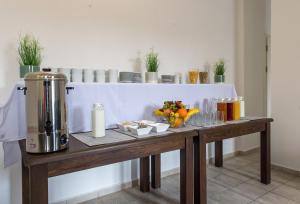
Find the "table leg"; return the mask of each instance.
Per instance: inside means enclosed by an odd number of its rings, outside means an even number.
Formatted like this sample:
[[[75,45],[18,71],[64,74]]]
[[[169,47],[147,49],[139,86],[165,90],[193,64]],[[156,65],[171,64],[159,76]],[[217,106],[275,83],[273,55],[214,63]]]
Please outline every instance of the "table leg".
[[[149,170],[149,157],[142,157],[144,158],[140,158],[140,190],[143,192],[148,192],[150,191]]]
[[[29,196],[29,187],[30,189],[29,182],[29,171],[28,167],[25,166],[22,160],[22,203],[24,204],[28,204],[30,203]]]
[[[270,145],[270,123],[266,123],[266,127],[264,131],[260,133],[261,151],[261,182],[265,184],[270,184],[271,182],[271,164]]]
[[[29,194],[30,204],[47,204],[48,202],[48,169],[47,165],[38,165],[30,167],[29,171],[30,177],[30,192]]]
[[[216,141],[215,144],[215,166],[218,167],[222,167],[223,165],[223,142],[222,140],[220,141]]]
[[[199,137],[194,137],[194,202],[195,204],[199,204],[200,202],[200,194],[197,192],[200,192],[199,187],[200,189],[200,177],[199,179],[200,173],[200,167],[199,150]]]
[[[199,136],[198,138],[194,140],[194,170],[195,168],[194,177],[194,203],[197,204],[206,204],[207,202],[207,186],[206,165],[206,142],[204,136]]]
[[[152,155],[151,158],[151,184],[152,188],[160,188],[161,184],[161,155],[159,154],[155,155]]]
[[[193,202],[193,138],[191,137],[187,137],[185,143],[185,149],[181,149],[180,152],[180,203],[183,204],[192,204]]]

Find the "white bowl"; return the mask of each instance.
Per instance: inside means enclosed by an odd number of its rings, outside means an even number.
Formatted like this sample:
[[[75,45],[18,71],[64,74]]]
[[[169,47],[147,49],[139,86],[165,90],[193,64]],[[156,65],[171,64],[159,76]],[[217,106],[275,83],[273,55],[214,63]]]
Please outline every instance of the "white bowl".
[[[154,128],[151,130],[157,133],[159,133],[167,131],[170,126],[169,124],[161,123],[156,123],[152,124],[150,124],[148,125]]]
[[[145,127],[147,128],[137,128],[130,126],[129,125],[128,129],[130,132],[134,134],[139,136],[144,135],[146,135],[150,133],[152,129],[152,127],[150,126]]]

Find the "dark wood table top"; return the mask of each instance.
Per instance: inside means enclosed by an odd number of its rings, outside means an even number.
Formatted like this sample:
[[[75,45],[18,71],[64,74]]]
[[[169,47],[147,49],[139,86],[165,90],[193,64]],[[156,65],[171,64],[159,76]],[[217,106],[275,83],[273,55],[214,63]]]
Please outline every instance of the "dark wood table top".
[[[235,122],[223,125],[211,127],[200,128],[199,131],[199,135],[201,136],[205,136],[205,139],[206,143],[214,142],[236,137],[250,134],[259,132],[265,130],[265,125],[268,123],[273,122],[273,118],[257,118],[259,119],[254,119],[246,121],[240,122]]]
[[[180,132],[178,133],[172,132],[166,135],[151,137],[143,138],[111,144],[94,146],[90,147],[75,138],[71,134],[69,142],[69,148],[61,151],[50,153],[43,154],[31,153],[26,153],[26,143],[25,139],[19,141],[19,143],[23,161],[25,166],[31,166],[36,165],[53,163],[75,158],[78,158],[91,155],[113,152],[126,149],[130,152],[130,148],[134,147],[137,148],[137,147],[158,146],[157,148],[149,150],[148,152],[158,153],[166,151],[170,151],[178,149],[178,147],[184,148],[184,140],[180,139],[188,136],[193,137],[198,135],[198,132],[195,130],[190,130],[188,131]],[[163,144],[168,147],[163,148]],[[146,155],[147,151],[143,151]]]
[[[152,147],[158,146],[154,149],[150,149],[146,151],[141,151],[144,155],[151,152],[152,154],[175,150],[179,147],[184,146],[183,140],[180,140],[180,138],[187,137],[194,137],[203,134],[212,136],[207,142],[218,140],[219,133],[220,137],[224,139],[224,132],[229,138],[241,135],[250,134],[256,132],[258,127],[264,128],[264,124],[274,120],[270,118],[261,118],[239,123],[227,124],[219,126],[209,127],[195,127],[195,130],[188,130],[181,132],[174,132],[166,135],[144,138],[128,141],[123,142],[104,145],[101,145],[90,147],[78,140],[71,136],[70,135],[69,148],[58,152],[43,154],[37,154],[27,153],[26,150],[25,139],[19,141],[22,157],[25,166],[30,166],[42,164],[47,164],[56,162],[60,162],[65,160],[77,158],[82,158],[85,156],[101,154],[106,153],[113,152],[126,149],[130,152],[130,148],[135,147],[133,148],[141,147],[146,148],[147,146]]]

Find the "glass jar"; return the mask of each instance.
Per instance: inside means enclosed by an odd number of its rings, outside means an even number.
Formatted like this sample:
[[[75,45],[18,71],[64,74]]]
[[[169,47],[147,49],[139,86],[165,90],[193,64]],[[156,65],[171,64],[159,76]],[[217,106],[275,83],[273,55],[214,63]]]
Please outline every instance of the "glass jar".
[[[233,105],[233,120],[240,120],[240,102],[238,98],[234,98]]]
[[[231,98],[227,98],[226,100],[227,106],[227,121],[232,121],[234,117],[233,112],[234,114],[234,109],[233,100]]]
[[[220,98],[222,99],[218,99],[217,108],[217,109],[219,112],[223,112],[224,114],[223,113],[224,118],[224,122],[228,121],[227,120],[227,104],[224,98]]]
[[[238,99],[240,103],[240,118],[244,118],[245,116],[245,104],[244,97],[240,96],[239,98],[238,96]]]

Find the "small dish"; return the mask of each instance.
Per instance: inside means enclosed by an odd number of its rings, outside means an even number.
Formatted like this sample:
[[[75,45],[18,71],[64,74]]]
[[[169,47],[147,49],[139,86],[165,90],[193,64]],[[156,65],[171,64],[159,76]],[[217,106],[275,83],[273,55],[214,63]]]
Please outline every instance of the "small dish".
[[[141,120],[139,121],[133,121],[136,123],[140,123],[145,124],[149,126],[153,127],[152,131],[158,133],[164,132],[167,131],[170,126],[169,124],[165,123],[157,123],[153,121],[147,120]]]
[[[158,133],[164,132],[167,131],[170,126],[169,124],[161,123],[155,123],[153,124],[149,124],[149,126],[153,127],[152,131]]]
[[[128,127],[134,128],[138,128],[138,124],[131,122],[125,122],[117,124],[118,128],[123,131],[129,131]]]
[[[136,127],[128,126],[128,130],[132,133],[139,136],[144,135],[146,135],[150,133],[152,129],[152,128],[151,126],[147,126],[142,128],[137,127],[139,126]]]
[[[141,124],[149,125],[153,124],[157,123],[156,122],[148,120],[140,120],[138,121],[134,121],[134,123]]]

